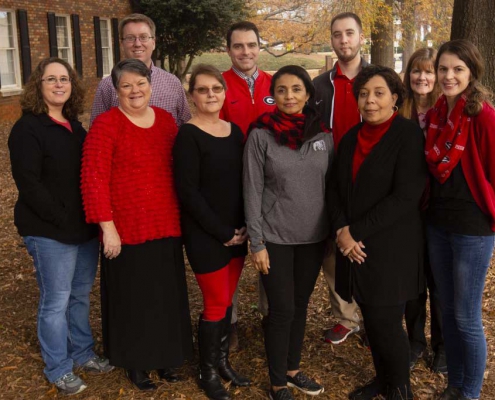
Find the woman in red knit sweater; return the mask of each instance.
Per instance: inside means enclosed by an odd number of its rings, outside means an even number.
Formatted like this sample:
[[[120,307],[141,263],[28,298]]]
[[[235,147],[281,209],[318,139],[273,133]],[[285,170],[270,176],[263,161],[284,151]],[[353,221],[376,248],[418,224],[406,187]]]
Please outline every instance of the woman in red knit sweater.
[[[151,93],[150,71],[141,61],[130,59],[119,62],[112,71],[112,79],[120,105],[97,117],[88,134],[83,150],[82,189],[86,221],[100,224],[102,245],[101,281],[103,338],[105,351],[112,365],[125,368],[128,378],[141,390],[154,390],[157,386],[149,379],[148,370],[157,369],[160,377],[170,382],[179,380],[169,369],[179,365],[192,354],[192,337],[184,266],[182,253],[179,208],[174,186],[172,167],[172,149],[178,129],[172,116],[162,109],[148,106]]]

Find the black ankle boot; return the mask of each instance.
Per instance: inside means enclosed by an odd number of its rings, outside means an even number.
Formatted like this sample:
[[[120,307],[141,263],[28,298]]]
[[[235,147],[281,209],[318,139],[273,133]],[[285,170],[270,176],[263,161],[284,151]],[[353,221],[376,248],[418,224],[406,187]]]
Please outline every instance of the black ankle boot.
[[[386,400],[413,400],[414,398],[411,388],[409,384],[408,384],[401,387],[393,387],[389,386],[387,391]]]
[[[169,383],[176,383],[180,381],[181,380],[179,376],[176,373],[173,368],[165,368],[163,369],[158,369],[157,372],[160,379],[163,380],[167,381]]]
[[[132,370],[128,369],[125,371],[128,379],[141,391],[153,391],[157,389],[157,387],[150,378],[147,372],[142,370]]]
[[[227,309],[227,312],[224,321],[223,332],[221,337],[219,366],[218,370],[221,377],[226,380],[232,382],[232,385],[237,386],[243,387],[250,386],[250,381],[248,378],[241,376],[234,370],[230,364],[229,359],[229,346],[231,330],[231,326],[232,306]]]
[[[220,356],[220,344],[223,328],[224,320],[216,321],[204,321],[200,315],[198,331],[198,340],[200,360],[200,366],[199,385],[205,392],[208,398],[214,400],[231,400],[230,396],[223,385],[218,372],[218,368]]]

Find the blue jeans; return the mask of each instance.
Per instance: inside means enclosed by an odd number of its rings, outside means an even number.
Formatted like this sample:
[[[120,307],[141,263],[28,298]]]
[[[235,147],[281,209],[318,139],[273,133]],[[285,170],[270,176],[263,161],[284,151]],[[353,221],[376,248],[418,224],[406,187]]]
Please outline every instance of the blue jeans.
[[[495,236],[471,236],[451,233],[441,228],[429,225],[427,230],[427,234],[431,267],[440,298],[443,322],[443,331],[447,361],[449,386],[460,388],[465,397],[475,399],[479,398],[481,390],[486,363],[487,349],[482,320],[482,298],[486,276],[493,250],[495,240]]]
[[[33,257],[37,280],[40,292],[37,321],[37,332],[40,343],[42,356],[46,366],[44,372],[48,380],[52,383],[59,378],[73,370],[73,364],[79,365],[83,364],[94,356],[93,348],[94,344],[89,321],[89,296],[97,270],[99,244],[97,238],[82,244],[64,244],[52,239],[34,236],[25,236],[24,241],[29,253]]]

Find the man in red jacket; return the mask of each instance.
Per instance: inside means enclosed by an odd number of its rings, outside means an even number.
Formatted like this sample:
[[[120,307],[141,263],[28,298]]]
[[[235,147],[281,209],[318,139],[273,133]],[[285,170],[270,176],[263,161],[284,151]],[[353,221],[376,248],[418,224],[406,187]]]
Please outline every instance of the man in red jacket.
[[[257,64],[260,52],[260,39],[258,30],[255,24],[245,21],[241,21],[231,26],[227,34],[227,50],[232,62],[232,68],[223,74],[228,89],[220,117],[225,120],[237,124],[247,137],[249,125],[265,112],[273,111],[275,107],[275,102],[269,91],[272,75],[258,69]]]
[[[260,52],[260,39],[259,32],[255,24],[245,21],[241,21],[231,26],[227,33],[227,50],[232,62],[231,69],[222,73],[227,85],[226,97],[220,114],[220,118],[238,125],[247,138],[249,125],[265,112],[272,112],[275,108],[275,102],[269,91],[272,77],[271,75],[257,68],[257,64]],[[237,292],[236,290],[233,301],[231,344],[231,350],[238,349],[237,320]],[[260,281],[259,283],[259,300],[258,309],[265,317],[268,313],[267,299]]]

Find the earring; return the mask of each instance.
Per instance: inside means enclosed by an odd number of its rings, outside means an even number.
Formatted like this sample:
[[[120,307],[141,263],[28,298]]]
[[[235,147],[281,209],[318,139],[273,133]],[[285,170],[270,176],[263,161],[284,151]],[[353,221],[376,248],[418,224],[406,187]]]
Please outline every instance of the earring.
[[[399,108],[397,107],[399,106],[394,105],[392,108],[394,112],[397,112]]]

